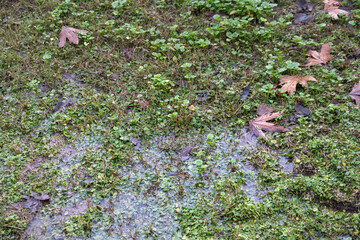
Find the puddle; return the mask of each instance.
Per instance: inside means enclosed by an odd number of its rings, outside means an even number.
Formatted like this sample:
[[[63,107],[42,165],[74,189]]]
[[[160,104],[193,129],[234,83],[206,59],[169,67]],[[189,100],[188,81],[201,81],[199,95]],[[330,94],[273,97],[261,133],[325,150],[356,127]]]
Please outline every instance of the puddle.
[[[343,240],[352,240],[353,239],[350,235],[346,235],[344,236],[337,236],[336,239]]]
[[[116,195],[100,201],[94,197],[77,194],[69,196],[67,200],[52,199],[49,205],[44,206],[28,226],[22,239],[79,239],[65,236],[66,230],[78,226],[73,222],[80,216],[97,211],[100,216],[93,219],[90,234],[80,239],[180,239],[182,235],[176,217],[176,211],[184,206],[191,207],[198,202],[198,196],[210,193],[214,182],[231,178],[240,174],[244,179],[243,189],[249,199],[255,203],[260,202],[265,191],[260,190],[256,179],[257,171],[242,157],[246,151],[258,148],[257,138],[243,129],[235,134],[225,132],[212,138],[207,135],[191,136],[187,139],[181,138],[182,143],[172,135],[155,138],[147,143],[141,142],[141,147],[136,152],[133,157],[131,166],[125,166],[118,171],[124,181],[117,187],[118,191]],[[87,137],[79,138],[74,144],[67,144],[58,135],[53,135],[49,141],[49,144],[62,150],[53,159],[57,164],[64,179],[71,177],[72,170],[81,164],[82,157],[88,152],[99,153],[100,138],[94,137]],[[292,172],[292,164],[287,162],[286,158],[281,157],[279,162],[283,167],[283,172],[288,173]],[[138,146],[141,140],[133,139],[132,143]]]
[[[51,199],[50,204],[42,208],[35,216],[31,222],[27,227],[21,239],[56,239],[57,235],[61,236],[61,228],[56,227],[71,216],[79,216],[87,210],[89,204],[85,201],[81,201],[77,194],[68,199],[65,205],[60,203],[55,199]],[[62,179],[66,180],[71,174],[72,168],[77,166],[80,162],[82,157],[89,151],[94,151],[100,147],[99,137],[94,136],[90,136],[79,137],[77,141],[73,144],[67,144],[60,135],[54,134],[49,141],[49,146],[60,149],[60,152],[52,159],[57,165]],[[63,189],[65,186],[58,186],[58,189]],[[69,192],[66,194],[70,195],[73,193]]]
[[[49,206],[43,208],[41,212],[39,212],[31,223],[27,227],[21,239],[32,239],[36,240],[49,239],[65,239],[62,232],[61,228],[62,224],[72,216],[79,216],[86,212],[89,207],[89,203],[85,200],[79,200],[76,196],[71,197],[73,198],[68,199],[67,206],[64,207],[60,204],[54,203]]]
[[[93,231],[90,239],[128,239],[132,238],[139,239],[150,239],[154,238],[158,239],[170,239],[177,235],[182,236],[178,232],[179,225],[175,220],[173,212],[165,207],[161,207],[156,197],[149,196],[145,198],[133,193],[128,192],[119,194],[117,198],[112,199],[110,204],[108,200],[104,203],[102,203],[103,208],[109,207],[112,208],[112,213],[108,213],[114,218],[114,222],[111,226],[112,230],[110,234],[103,229],[99,228]]]
[[[67,174],[70,173],[71,169],[75,164],[79,164],[81,162],[81,158],[89,151],[96,151],[101,145],[99,141],[101,137],[91,136],[93,137],[85,136],[87,137],[82,137],[81,140],[76,141],[74,144],[65,144],[65,146],[61,149],[59,155],[55,156],[54,160],[57,161],[58,166],[63,174]]]
[[[145,150],[139,153],[134,160],[136,163],[132,170],[132,179],[145,179],[142,183],[142,187],[145,192],[153,187],[151,181],[147,181],[148,176],[160,175],[163,178],[156,190],[166,192],[169,202],[176,203],[190,204],[196,200],[194,193],[206,192],[209,191],[211,186],[214,181],[224,179],[241,171],[247,176],[243,189],[247,193],[249,198],[255,202],[259,202],[263,193],[258,188],[256,177],[256,170],[242,158],[243,152],[247,149],[254,149],[257,145],[257,139],[243,128],[240,133],[235,135],[223,134],[215,139],[208,142],[206,136],[191,136],[196,139],[194,142],[201,143],[205,145],[212,145],[212,149],[207,152],[203,147],[189,144],[186,148],[179,149],[178,153],[168,149],[175,149],[177,144],[176,139],[172,136],[162,137],[151,142],[149,147]],[[180,197],[178,188],[179,184],[184,188],[180,190]]]
[[[282,172],[288,174],[294,173],[293,172],[294,164],[292,162],[288,162],[288,159],[282,156],[280,156],[279,159],[279,163],[282,167],[281,173]]]

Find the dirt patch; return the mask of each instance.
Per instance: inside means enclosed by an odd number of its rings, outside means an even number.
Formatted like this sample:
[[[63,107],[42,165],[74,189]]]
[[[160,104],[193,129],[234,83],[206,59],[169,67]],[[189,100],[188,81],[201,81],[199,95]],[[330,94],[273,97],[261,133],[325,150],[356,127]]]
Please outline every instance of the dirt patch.
[[[331,208],[331,209],[343,211],[344,210],[347,212],[359,212],[360,210],[360,191],[359,189],[355,189],[352,193],[347,199],[344,194],[338,190],[337,191],[336,189],[334,194],[337,198],[335,201],[335,199],[330,201],[324,202],[321,203],[323,204]]]
[[[39,166],[45,162],[47,160],[41,157],[39,157],[34,160],[35,161],[27,162],[25,163],[25,167],[24,169],[20,171],[19,178],[20,181],[23,181],[25,177],[26,177],[30,174],[37,170]]]
[[[312,163],[311,162],[309,163],[303,163],[297,164],[294,166],[294,170],[293,173],[296,174],[301,174],[305,176],[311,176],[315,174],[316,174],[318,168]]]

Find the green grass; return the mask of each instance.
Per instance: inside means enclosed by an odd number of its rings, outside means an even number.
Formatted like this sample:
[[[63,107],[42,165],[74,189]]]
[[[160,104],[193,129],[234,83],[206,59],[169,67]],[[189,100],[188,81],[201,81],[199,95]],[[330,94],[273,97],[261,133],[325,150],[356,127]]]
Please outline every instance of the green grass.
[[[360,175],[359,107],[347,95],[360,78],[359,46],[359,4],[352,5],[353,19],[341,18],[333,21],[326,13],[318,13],[311,25],[295,25],[292,21],[296,1],[248,1],[116,0],[67,1],[19,0],[1,2],[0,17],[0,99],[0,236],[5,239],[15,239],[22,235],[35,214],[26,209],[16,210],[11,206],[32,192],[48,192],[51,196],[50,205],[43,207],[44,214],[54,214],[69,203],[68,191],[94,204],[81,216],[67,219],[56,234],[82,238],[94,236],[97,227],[107,226],[110,235],[112,225],[121,214],[115,215],[99,203],[117,195],[122,191],[130,191],[141,199],[147,194],[161,200],[161,211],[170,212],[177,223],[177,234],[189,239],[285,239],[334,238],[347,235],[355,239],[359,237]],[[292,130],[285,133],[267,133],[268,141],[259,138],[260,145],[255,149],[239,152],[256,171],[256,180],[261,188],[267,189],[267,199],[255,204],[245,193],[242,188],[247,175],[235,170],[238,165],[215,152],[223,133],[237,133],[257,116],[256,109],[263,102],[285,112],[275,122]],[[279,79],[280,75],[310,75],[317,79],[318,83],[311,82],[307,88],[299,87],[293,95],[280,94]],[[330,43],[332,60],[325,66],[300,67],[307,62],[306,50],[319,50],[323,43]],[[157,156],[163,163],[161,170],[151,162],[146,163],[135,151],[130,138],[142,139],[143,149],[161,149],[164,155]],[[88,30],[88,34],[79,36],[79,45],[66,44],[64,48],[58,48],[58,36],[63,25]],[[165,238],[166,234],[154,226],[128,233],[132,238]],[[287,121],[294,111],[294,103],[300,103],[311,110],[310,116],[299,118],[296,124]],[[193,146],[193,163],[174,161],[172,157],[189,144]],[[299,174],[282,174],[279,158],[274,151],[288,157]],[[153,140],[173,133],[176,141],[160,145]],[[204,14],[207,10],[227,14],[228,18],[217,18],[210,20]],[[189,172],[189,178],[167,177],[167,173],[180,170]],[[226,162],[223,176],[214,175],[213,169],[222,161]],[[249,98],[240,100],[243,89],[251,83]],[[62,99],[66,99],[66,105],[54,114],[53,109]],[[208,91],[207,99],[198,102],[198,91]],[[62,159],[73,158],[72,151],[78,154],[68,166],[63,165]],[[315,170],[309,175],[300,174],[310,164]],[[316,0],[314,12],[322,10],[323,2]],[[63,73],[76,74],[75,80],[62,78]],[[67,156],[64,152],[65,145],[70,152]],[[215,138],[206,139],[210,132]],[[141,164],[145,169],[136,169]]]

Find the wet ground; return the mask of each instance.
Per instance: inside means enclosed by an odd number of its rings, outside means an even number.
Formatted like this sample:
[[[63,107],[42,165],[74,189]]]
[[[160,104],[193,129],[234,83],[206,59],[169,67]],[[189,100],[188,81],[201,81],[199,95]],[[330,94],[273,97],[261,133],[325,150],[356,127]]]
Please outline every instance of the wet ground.
[[[257,181],[258,171],[246,160],[245,155],[259,147],[256,137],[252,136],[245,128],[236,134],[225,132],[218,134],[198,135],[184,140],[183,148],[178,148],[179,144],[173,135],[156,138],[144,143],[137,139],[131,139],[135,148],[132,165],[119,169],[119,173],[124,180],[122,185],[117,186],[117,194],[112,196],[101,199],[94,194],[65,192],[66,198],[51,199],[50,203],[42,207],[27,228],[21,239],[79,239],[65,234],[69,232],[74,232],[74,228],[79,227],[79,232],[87,230],[87,239],[180,239],[182,235],[177,220],[177,211],[184,206],[192,206],[201,194],[205,194],[211,190],[213,183],[240,173],[244,179],[243,189],[250,201],[257,202],[263,201],[266,191],[261,189]],[[59,153],[53,159],[58,165],[64,179],[80,166],[85,154],[101,154],[101,139],[95,136],[90,138],[79,138],[74,144],[64,144],[59,136],[53,135],[48,143],[60,149]],[[279,163],[283,168],[282,172],[292,174],[292,163],[288,163],[286,158],[279,156]],[[84,184],[91,184],[95,179],[85,177]],[[57,187],[63,189],[66,185]],[[86,224],[82,223],[82,218]]]

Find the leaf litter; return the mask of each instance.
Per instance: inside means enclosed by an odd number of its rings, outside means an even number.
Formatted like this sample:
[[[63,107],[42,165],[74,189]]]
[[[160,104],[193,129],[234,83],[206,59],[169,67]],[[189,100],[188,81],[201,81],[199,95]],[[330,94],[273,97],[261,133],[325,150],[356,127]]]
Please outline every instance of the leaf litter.
[[[320,53],[316,51],[312,50],[310,50],[306,53],[310,56],[308,59],[308,63],[305,65],[303,66],[309,66],[314,65],[325,64],[332,59],[330,54],[331,48],[329,44],[327,43],[326,43],[322,45]]]
[[[261,106],[260,104],[257,110],[257,114],[260,116],[261,116],[266,113],[272,113],[275,109],[272,107],[265,104],[261,104]]]
[[[352,90],[349,94],[349,96],[350,96],[352,100],[354,100],[357,105],[360,105],[360,82],[354,86]]]
[[[59,45],[58,43],[59,48],[65,47],[66,39],[68,39],[70,44],[78,44],[79,42],[78,36],[77,33],[85,34],[89,32],[87,30],[83,30],[70,27],[63,26],[59,35]]]
[[[341,3],[337,1],[333,0],[326,0],[324,3],[324,9],[327,13],[331,15],[332,18],[337,19],[338,19],[338,14],[345,14],[343,15],[349,16],[350,14],[351,13],[347,11],[339,8],[340,6],[341,8]]]
[[[291,95],[292,93],[296,91],[296,85],[299,84],[303,85],[305,87],[309,86],[307,82],[310,81],[318,82],[314,77],[308,76],[301,76],[295,75],[297,76],[292,76],[284,75],[279,78],[280,80],[280,85],[284,84],[282,87],[282,91],[281,93],[287,92]]]
[[[249,128],[252,133],[256,136],[258,137],[262,137],[267,140],[267,138],[265,134],[262,130],[264,130],[270,132],[285,132],[290,130],[288,129],[277,125],[273,123],[269,123],[268,121],[269,121],[276,118],[281,115],[284,112],[282,111],[274,113],[265,113],[259,117],[254,120],[249,122]]]

